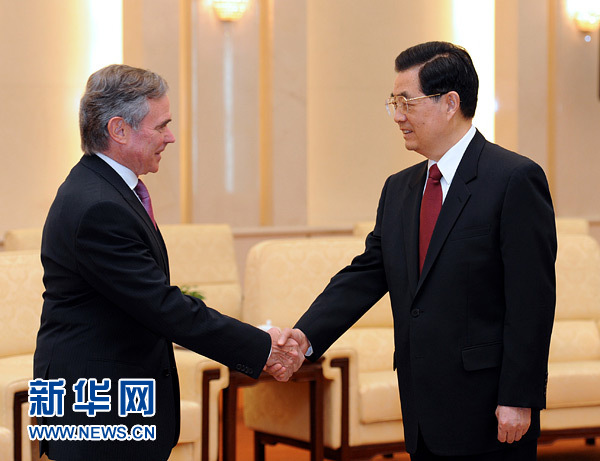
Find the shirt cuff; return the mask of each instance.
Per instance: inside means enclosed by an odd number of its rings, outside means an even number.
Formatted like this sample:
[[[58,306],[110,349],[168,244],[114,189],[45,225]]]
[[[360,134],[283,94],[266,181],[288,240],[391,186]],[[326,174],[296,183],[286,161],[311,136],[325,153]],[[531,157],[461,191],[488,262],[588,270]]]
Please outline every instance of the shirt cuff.
[[[313,354],[313,350],[312,345],[311,346],[309,341],[309,346],[306,353],[305,352],[305,357],[308,357],[312,355]]]

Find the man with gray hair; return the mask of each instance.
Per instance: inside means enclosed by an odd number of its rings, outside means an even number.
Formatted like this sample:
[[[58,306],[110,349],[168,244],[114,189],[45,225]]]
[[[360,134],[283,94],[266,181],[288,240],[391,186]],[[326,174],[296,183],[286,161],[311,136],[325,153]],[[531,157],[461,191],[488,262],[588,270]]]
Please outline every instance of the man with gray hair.
[[[35,386],[51,390],[64,399],[58,411],[41,414],[37,424],[77,428],[79,437],[66,436],[42,439],[40,451],[53,460],[166,460],[179,437],[179,388],[172,341],[256,378],[265,367],[280,380],[285,380],[299,367],[303,357],[295,340],[278,347],[279,329],[265,332],[219,313],[170,284],[167,251],[154,217],[148,192],[139,176],[158,171],[162,152],[175,138],[168,125],[171,119],[167,82],[154,72],[123,65],[111,65],[91,74],[80,107],[80,130],[84,155],[62,184],[49,211],[43,233],[41,256],[44,269],[44,302],[34,361]],[[154,427],[152,440],[135,441],[133,430],[137,427]],[[82,431],[91,425],[114,431],[113,435],[93,433],[84,436]],[[138,409],[140,399],[149,405]],[[127,397],[131,400],[127,406],[121,404]]]

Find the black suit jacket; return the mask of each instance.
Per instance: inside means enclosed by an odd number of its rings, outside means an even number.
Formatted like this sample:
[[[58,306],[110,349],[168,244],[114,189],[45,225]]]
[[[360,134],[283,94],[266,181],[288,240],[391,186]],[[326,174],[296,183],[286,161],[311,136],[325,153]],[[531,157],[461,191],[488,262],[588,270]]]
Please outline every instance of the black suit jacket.
[[[44,302],[34,361],[34,376],[43,379],[66,378],[65,413],[64,417],[42,418],[40,424],[73,425],[156,425],[156,441],[111,442],[57,441],[42,444],[42,450],[55,460],[166,460],[179,435],[179,388],[172,341],[257,378],[267,360],[271,342],[268,334],[210,309],[199,299],[183,295],[177,287],[170,286],[167,252],[162,238],[135,194],[112,168],[97,156],[84,156],[62,184],[50,209],[44,229],[41,255],[44,268]],[[118,382],[119,378],[153,378],[156,384],[156,414],[152,417],[131,414],[123,418],[118,416]],[[98,413],[94,418],[70,410],[75,398],[71,386],[80,378],[111,379],[111,413]]]
[[[478,131],[464,154],[447,194],[434,231],[421,276],[418,267],[419,213],[428,162],[419,163],[388,178],[380,199],[374,230],[367,236],[365,252],[334,277],[296,326],[306,333],[318,358],[335,340],[389,290],[392,305],[395,333],[394,365],[397,369],[407,450],[415,452],[419,427],[429,448],[437,454],[461,456],[498,449],[495,409],[498,404],[533,408],[532,425],[526,437],[537,437],[539,433],[539,410],[544,408],[549,344],[555,308],[555,275],[556,237],[554,213],[546,179],[542,169],[533,161],[488,142]]]

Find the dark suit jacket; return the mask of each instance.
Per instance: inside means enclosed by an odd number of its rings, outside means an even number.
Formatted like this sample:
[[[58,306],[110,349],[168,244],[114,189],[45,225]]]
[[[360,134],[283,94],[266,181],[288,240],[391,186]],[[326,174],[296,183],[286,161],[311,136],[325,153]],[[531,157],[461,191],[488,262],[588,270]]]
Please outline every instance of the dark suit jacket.
[[[41,424],[124,425],[156,425],[156,440],[149,442],[51,442],[42,444],[42,448],[55,460],[166,460],[179,435],[179,388],[172,341],[257,378],[268,357],[271,342],[268,334],[210,309],[199,299],[183,295],[177,287],[170,286],[167,252],[163,241],[137,197],[114,170],[97,156],[84,156],[61,186],[49,212],[44,229],[41,255],[44,268],[44,302],[34,361],[34,376],[43,379],[66,378],[65,413],[64,417],[42,418]],[[135,414],[122,418],[118,416],[118,382],[119,378],[154,378],[156,383],[156,413],[153,418]],[[111,378],[111,413],[98,413],[94,418],[70,410],[75,397],[71,386],[80,378]]]
[[[463,455],[481,453],[498,448],[495,408],[498,404],[533,408],[532,425],[526,437],[538,437],[539,431],[539,410],[544,408],[549,344],[555,308],[555,271],[556,239],[554,213],[546,179],[542,169],[532,161],[488,142],[478,131],[461,160],[446,197],[434,231],[421,277],[418,271],[419,213],[428,162],[419,163],[388,178],[380,199],[374,230],[367,236],[365,252],[334,277],[296,326],[306,333],[314,349],[313,359],[317,359],[335,340],[389,290],[392,305],[395,333],[394,364],[397,368],[407,451],[415,452],[419,427],[430,450],[442,455]]]

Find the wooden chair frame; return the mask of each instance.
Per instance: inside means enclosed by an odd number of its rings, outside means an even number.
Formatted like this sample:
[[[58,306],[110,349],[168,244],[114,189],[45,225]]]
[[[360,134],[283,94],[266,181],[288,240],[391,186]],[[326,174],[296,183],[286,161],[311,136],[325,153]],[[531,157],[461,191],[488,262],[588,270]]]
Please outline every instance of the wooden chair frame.
[[[336,358],[331,360],[331,366],[340,368],[341,374],[341,386],[342,392],[341,399],[341,444],[339,448],[335,449],[327,447],[323,447],[324,459],[342,461],[364,459],[368,458],[381,454],[390,454],[406,450],[404,442],[361,445],[355,446],[350,446],[349,441],[350,414],[349,407],[350,396],[349,389],[349,358]],[[255,431],[255,461],[265,461],[265,453],[264,446],[267,444],[275,444],[280,443],[306,449],[310,449],[309,444],[301,440]]]

